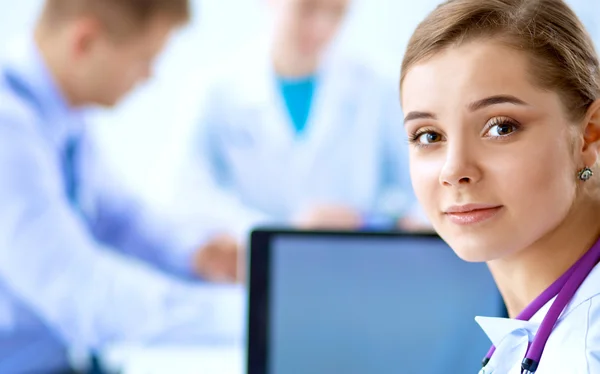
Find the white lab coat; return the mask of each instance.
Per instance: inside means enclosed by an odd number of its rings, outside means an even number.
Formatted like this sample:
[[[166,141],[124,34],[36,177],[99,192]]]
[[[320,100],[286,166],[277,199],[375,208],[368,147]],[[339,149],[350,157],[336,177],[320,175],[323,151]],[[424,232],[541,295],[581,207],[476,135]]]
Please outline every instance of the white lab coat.
[[[600,266],[598,265],[583,283],[574,297],[563,313],[552,333],[546,345],[536,374],[591,374],[600,373]],[[477,321],[497,348],[495,353],[486,367],[479,374],[521,374],[520,369],[528,344],[534,337],[543,319],[554,300],[550,300],[530,321],[523,321],[497,318],[477,317]]]
[[[408,150],[399,101],[398,84],[395,79],[382,77],[374,69],[358,60],[338,53],[329,54],[319,72],[319,82],[305,133],[298,136],[294,130],[283,99],[278,91],[267,48],[263,44],[246,49],[209,81],[199,82],[203,87],[201,95],[186,94],[195,97],[199,115],[194,118],[195,135],[192,144],[192,164],[184,169],[186,192],[175,196],[202,217],[195,222],[209,222],[214,227],[221,223],[243,237],[254,225],[287,222],[296,214],[305,208],[322,203],[337,203],[368,213],[404,215],[416,206],[408,170]]]

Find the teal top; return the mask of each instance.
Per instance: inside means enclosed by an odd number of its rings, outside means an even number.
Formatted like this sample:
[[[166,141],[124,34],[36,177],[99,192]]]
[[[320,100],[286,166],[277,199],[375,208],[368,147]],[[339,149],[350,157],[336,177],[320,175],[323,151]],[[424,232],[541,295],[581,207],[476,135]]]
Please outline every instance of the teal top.
[[[290,79],[281,77],[277,78],[277,83],[283,98],[294,129],[297,134],[301,134],[305,130],[311,110],[316,83],[316,76],[308,76],[308,77],[297,79]]]

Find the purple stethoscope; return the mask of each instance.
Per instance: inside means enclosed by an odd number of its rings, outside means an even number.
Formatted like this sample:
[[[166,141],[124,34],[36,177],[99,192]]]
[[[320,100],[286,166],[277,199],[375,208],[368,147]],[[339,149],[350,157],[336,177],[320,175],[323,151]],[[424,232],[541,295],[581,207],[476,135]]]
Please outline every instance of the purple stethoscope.
[[[543,350],[552,331],[555,325],[563,311],[570,302],[576,293],[578,289],[594,268],[600,261],[600,240],[598,240],[579,260],[517,316],[516,319],[521,320],[528,320],[554,297],[556,298],[542,322],[536,335],[528,348],[526,355],[521,365],[522,370],[521,374],[531,374],[535,373],[539,365]],[[487,365],[495,351],[495,346],[492,346],[482,363],[484,368]]]

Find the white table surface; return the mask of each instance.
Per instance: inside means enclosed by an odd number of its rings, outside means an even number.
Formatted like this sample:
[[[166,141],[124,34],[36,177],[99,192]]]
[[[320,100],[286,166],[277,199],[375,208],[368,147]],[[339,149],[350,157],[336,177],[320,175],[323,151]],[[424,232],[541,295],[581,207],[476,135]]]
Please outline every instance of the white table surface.
[[[243,347],[239,346],[183,347],[147,347],[121,346],[106,353],[103,360],[108,369],[117,371],[124,374],[231,374],[245,374],[245,355]]]

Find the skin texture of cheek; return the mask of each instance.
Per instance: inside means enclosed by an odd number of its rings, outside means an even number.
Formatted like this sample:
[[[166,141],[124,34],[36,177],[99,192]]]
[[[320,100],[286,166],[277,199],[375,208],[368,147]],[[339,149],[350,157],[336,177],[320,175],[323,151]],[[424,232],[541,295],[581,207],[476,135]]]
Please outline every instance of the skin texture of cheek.
[[[506,206],[507,214],[499,223],[502,227],[496,244],[489,247],[491,252],[486,255],[487,260],[508,256],[535,243],[555,229],[566,217],[574,200],[575,182],[565,147],[552,147],[551,142],[539,144],[534,154],[524,152],[519,156],[523,161],[508,165],[504,165],[504,170],[498,173],[495,182],[498,187],[497,192],[501,202]]]

